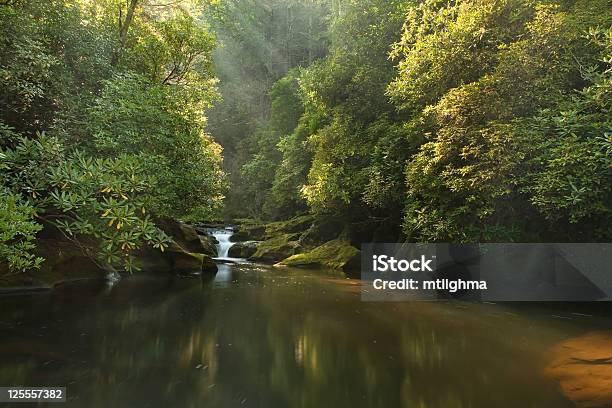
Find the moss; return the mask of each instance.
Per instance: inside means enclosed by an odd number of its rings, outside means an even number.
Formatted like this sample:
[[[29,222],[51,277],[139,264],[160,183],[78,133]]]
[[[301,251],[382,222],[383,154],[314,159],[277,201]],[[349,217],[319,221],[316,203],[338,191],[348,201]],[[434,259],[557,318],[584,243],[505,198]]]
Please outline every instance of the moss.
[[[288,257],[298,252],[301,247],[297,241],[298,234],[289,233],[291,234],[283,234],[264,241],[260,243],[254,255],[249,258],[253,260],[274,262]]]
[[[206,235],[200,235],[199,238],[201,246],[199,253],[202,253],[210,256],[213,257],[217,256],[217,252],[216,241],[213,237]]]
[[[249,222],[244,222],[240,223],[236,228],[234,233],[231,238],[232,242],[237,242],[253,240],[257,241],[266,239],[266,229],[265,224],[259,223],[249,219]]]
[[[302,233],[308,229],[315,218],[310,215],[302,215],[288,220],[273,222],[267,224],[258,220],[248,219],[244,219],[236,220],[237,226],[234,234],[231,239],[233,242],[252,241],[260,241],[272,239],[280,235],[287,234]]]
[[[187,275],[200,274],[202,271],[203,262],[206,255],[200,254],[183,251],[169,252],[168,253],[171,257],[172,266],[172,270],[175,274],[180,275]]]
[[[228,255],[229,257],[240,258],[249,258],[255,254],[259,245],[259,241],[246,241],[244,242],[240,242],[235,244],[229,248]]]
[[[280,221],[268,224],[266,227],[266,235],[270,237],[276,235],[280,233],[298,233],[306,231],[314,221],[314,217],[311,215],[301,215],[303,216],[298,216],[285,221]]]
[[[287,258],[280,262],[278,265],[302,267],[327,267],[335,269],[357,269],[359,265],[360,250],[350,245],[348,241],[341,239],[335,239],[315,248],[308,252],[294,255]]]
[[[217,264],[215,262],[211,257],[207,255],[203,255],[202,270],[202,272],[216,274],[218,270]]]

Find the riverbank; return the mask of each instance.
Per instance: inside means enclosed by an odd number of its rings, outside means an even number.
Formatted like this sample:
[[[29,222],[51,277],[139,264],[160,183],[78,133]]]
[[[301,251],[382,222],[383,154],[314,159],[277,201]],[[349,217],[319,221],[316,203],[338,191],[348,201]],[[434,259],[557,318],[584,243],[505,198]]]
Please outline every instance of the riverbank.
[[[86,247],[77,241],[68,239],[52,227],[46,227],[37,238],[36,255],[44,259],[40,268],[12,274],[6,269],[0,269],[0,294],[11,294],[50,291],[60,285],[88,280],[113,281],[127,274],[110,267],[92,256],[88,256]],[[173,240],[164,252],[151,248],[144,248],[135,253],[137,271],[144,273],[169,274],[183,277],[217,273],[217,267],[213,259],[217,254],[216,243],[212,237],[188,224],[170,219],[159,220],[158,226]]]

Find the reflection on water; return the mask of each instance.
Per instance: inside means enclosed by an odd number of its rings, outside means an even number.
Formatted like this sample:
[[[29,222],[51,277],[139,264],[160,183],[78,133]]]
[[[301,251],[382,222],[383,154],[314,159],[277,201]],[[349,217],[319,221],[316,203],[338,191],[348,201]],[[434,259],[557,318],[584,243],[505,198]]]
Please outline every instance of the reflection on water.
[[[215,284],[219,287],[227,287],[231,284],[232,278],[232,266],[225,264],[218,264],[218,270],[214,278]]]
[[[221,266],[219,275],[211,282],[139,276],[130,277],[109,288],[96,284],[67,287],[53,294],[0,298],[0,385],[68,386],[68,407],[303,407],[399,407],[414,408],[545,407],[562,408],[574,405],[558,392],[558,384],[541,376],[544,351],[558,342],[587,331],[574,322],[512,313],[500,306],[451,303],[362,303],[353,281],[310,271],[264,268],[252,265]]]

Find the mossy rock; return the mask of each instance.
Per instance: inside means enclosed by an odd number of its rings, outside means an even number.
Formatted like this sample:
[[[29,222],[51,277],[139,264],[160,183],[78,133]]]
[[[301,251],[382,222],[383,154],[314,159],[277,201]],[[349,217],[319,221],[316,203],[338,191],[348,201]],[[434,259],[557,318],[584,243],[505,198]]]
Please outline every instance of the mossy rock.
[[[200,248],[199,252],[207,255],[213,257],[217,256],[217,245],[216,247],[217,242],[215,238],[211,236],[207,235],[199,235],[200,244]]]
[[[255,220],[246,219],[236,220],[237,224],[234,235],[231,238],[232,242],[255,241],[262,241],[271,239],[280,235],[297,233],[301,233],[308,229],[315,218],[310,215],[302,215],[288,220],[269,223],[268,224]]]
[[[319,217],[312,222],[300,237],[300,244],[307,247],[314,247],[322,244],[326,242],[334,240],[344,233],[346,226],[342,221],[333,217]]]
[[[211,257],[205,254],[189,252],[173,242],[164,252],[151,248],[144,249],[139,251],[136,262],[138,268],[145,272],[160,272],[171,273],[179,275],[195,275],[203,272],[212,273],[216,273],[217,269],[216,265]]]
[[[235,228],[234,233],[231,238],[230,238],[232,242],[251,241],[260,241],[266,239],[266,228],[265,224],[255,223],[244,223],[240,224]]]
[[[212,257],[208,256],[209,255],[204,255],[202,263],[202,272],[212,274],[216,274],[218,270],[217,264],[215,262]]]
[[[249,259],[257,261],[274,262],[284,259],[299,252],[301,248],[300,244],[297,241],[298,234],[283,234],[281,235],[261,242],[258,246],[257,250]]]
[[[9,274],[5,264],[0,264],[0,287],[52,287],[55,283],[86,279],[105,279],[111,271],[115,271],[109,266],[101,265],[83,253],[82,249],[67,240],[56,230],[46,226],[43,237],[38,239],[36,253],[45,259],[40,269],[17,274]],[[182,275],[200,274],[203,272],[216,273],[217,267],[212,257],[204,253],[198,253],[203,247],[200,237],[196,235],[199,244],[192,246],[199,250],[193,252],[184,248],[185,240],[190,238],[193,242],[194,237],[191,233],[189,226],[185,228],[178,226],[178,230],[184,230],[180,235],[183,246],[173,242],[165,252],[150,248],[144,248],[134,253],[136,266],[144,272],[161,272]],[[206,245],[211,245],[215,255],[217,248],[206,240]]]
[[[56,283],[85,279],[104,279],[112,269],[108,266],[104,268],[83,253],[81,249],[72,243],[67,241],[61,235],[55,236],[47,231],[46,237],[37,241],[36,255],[45,258],[40,269],[27,271],[22,273],[13,274],[9,272],[5,265],[0,266],[0,287],[51,287]]]
[[[267,224],[266,229],[266,235],[269,237],[284,233],[301,233],[305,231],[310,227],[314,220],[314,217],[311,215],[301,215],[303,216],[298,216],[285,221],[280,221]]]
[[[180,276],[191,275],[198,275],[204,272],[207,273],[217,273],[217,266],[213,259],[209,256],[204,254],[187,252],[179,251],[181,252],[169,252],[169,256],[171,257],[172,267],[172,272]]]
[[[341,239],[336,239],[325,243],[308,252],[293,255],[281,261],[278,265],[300,267],[326,267],[334,269],[349,270],[357,270],[360,266],[360,250],[350,245],[348,241]]]
[[[157,222],[157,226],[161,229],[168,235],[181,247],[187,252],[200,253],[212,256],[216,256],[216,247],[214,242],[211,237],[199,234],[195,227],[177,220],[167,218],[163,218]]]
[[[168,252],[171,258],[172,266],[172,272],[178,275],[196,275],[201,273],[204,259],[204,255],[196,253],[184,252]]]
[[[229,248],[228,255],[229,257],[240,258],[248,258],[254,255],[256,252],[260,242],[258,241],[247,241],[243,242],[240,242],[233,245]]]

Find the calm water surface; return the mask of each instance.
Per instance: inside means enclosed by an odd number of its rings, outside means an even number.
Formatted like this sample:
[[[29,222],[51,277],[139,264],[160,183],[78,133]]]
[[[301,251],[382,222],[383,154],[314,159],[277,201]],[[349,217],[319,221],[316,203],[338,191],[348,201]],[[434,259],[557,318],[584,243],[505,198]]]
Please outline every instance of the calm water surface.
[[[183,280],[159,276],[132,276],[111,287],[96,283],[67,286],[50,294],[0,297],[0,385],[68,386],[68,407],[262,407],[341,408],[345,407],[418,408],[543,407],[560,408],[574,406],[541,373],[545,352],[554,344],[603,325],[594,319],[562,319],[547,311],[512,309],[507,306],[453,302],[381,303],[361,302],[357,282],[331,273],[241,265],[223,266],[213,281]]]

